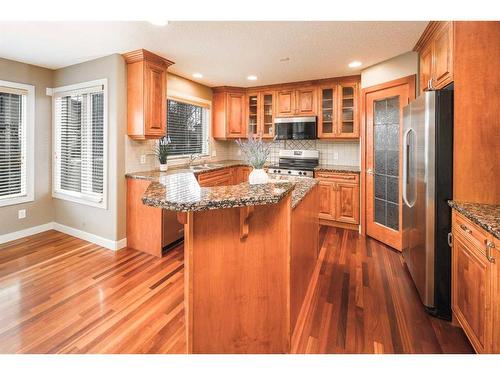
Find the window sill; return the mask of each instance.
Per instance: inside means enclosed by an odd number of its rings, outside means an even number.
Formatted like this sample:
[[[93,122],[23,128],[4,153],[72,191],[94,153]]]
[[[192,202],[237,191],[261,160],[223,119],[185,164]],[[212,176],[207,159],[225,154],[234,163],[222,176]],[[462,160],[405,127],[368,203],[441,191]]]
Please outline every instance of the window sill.
[[[63,191],[55,191],[52,193],[52,197],[58,199],[67,201],[84,205],[102,209],[107,209],[107,205],[104,199],[101,201],[94,200],[90,197],[85,196],[77,193],[73,194]]]
[[[26,196],[22,196],[10,198],[6,198],[0,199],[0,207],[15,205],[26,203],[35,201],[34,200],[34,198],[31,194]]]

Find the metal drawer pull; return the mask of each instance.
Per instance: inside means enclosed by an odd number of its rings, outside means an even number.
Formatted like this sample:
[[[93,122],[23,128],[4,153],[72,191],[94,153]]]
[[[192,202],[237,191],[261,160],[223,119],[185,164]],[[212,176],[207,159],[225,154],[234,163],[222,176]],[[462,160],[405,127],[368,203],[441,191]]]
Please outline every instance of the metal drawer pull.
[[[449,232],[447,236],[447,240],[449,247],[453,247],[453,236],[451,232]]]
[[[487,242],[486,240],[486,256],[489,262],[494,263],[495,263],[495,256],[494,258],[491,254],[493,248],[495,248],[495,244],[492,242],[488,240]]]
[[[460,224],[460,228],[467,233],[470,234],[473,232],[463,224]]]

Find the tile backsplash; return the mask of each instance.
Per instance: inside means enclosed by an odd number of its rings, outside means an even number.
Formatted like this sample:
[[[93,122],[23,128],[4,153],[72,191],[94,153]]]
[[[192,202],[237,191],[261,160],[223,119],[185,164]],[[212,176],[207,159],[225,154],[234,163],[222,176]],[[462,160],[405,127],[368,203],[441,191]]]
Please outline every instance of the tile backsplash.
[[[317,149],[320,153],[320,164],[349,165],[360,166],[360,148],[359,141],[334,141],[312,140],[281,140],[273,143],[268,161],[271,164],[277,164],[279,160],[279,149]],[[151,170],[159,168],[159,163],[153,153],[153,148],[156,142],[155,140],[137,141],[126,136],[125,142],[126,156],[126,173]],[[210,149],[212,154],[215,150],[216,156],[205,157],[202,161],[213,162],[220,160],[239,160],[243,158],[235,141],[217,141],[212,139]],[[174,159],[169,161],[169,165],[178,165],[187,163],[187,159]],[[141,163],[141,156],[145,154],[145,163]]]
[[[268,159],[268,163],[273,164],[277,164],[279,160],[279,149],[295,149],[318,150],[320,153],[320,164],[349,165],[360,166],[360,148],[359,141],[334,141],[312,140],[284,140],[274,142],[271,149],[271,153]],[[227,154],[229,159],[242,159],[241,154],[239,152],[239,147],[233,142],[228,142],[228,152]]]

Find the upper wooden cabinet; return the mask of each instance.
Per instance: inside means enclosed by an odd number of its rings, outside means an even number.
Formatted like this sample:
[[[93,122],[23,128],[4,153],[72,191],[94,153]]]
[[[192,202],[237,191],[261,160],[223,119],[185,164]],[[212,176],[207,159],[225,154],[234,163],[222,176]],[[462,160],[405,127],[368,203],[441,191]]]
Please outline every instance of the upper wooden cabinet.
[[[359,85],[356,83],[339,83],[320,87],[318,91],[318,95],[320,99],[318,122],[318,138],[359,138],[359,120],[358,101]]]
[[[127,123],[128,135],[135,139],[143,139],[160,138],[166,135],[166,120],[167,68],[174,63],[170,61],[141,48],[140,50],[130,52],[123,55],[127,64]]]
[[[439,89],[444,87],[453,81],[453,58],[454,26],[452,21],[444,22],[430,22],[426,29],[417,43],[415,49],[420,55],[420,92],[430,89]]]
[[[263,92],[251,92],[247,93],[247,103],[248,133],[263,138],[274,138],[274,117],[273,113],[274,103],[274,93],[271,91]]]
[[[276,91],[276,116],[280,117],[293,116],[312,116],[317,114],[316,87],[302,87],[304,88],[282,89]]]
[[[247,101],[245,91],[242,89],[227,88],[223,87],[214,89],[213,100],[212,117],[213,137],[216,139],[230,139],[247,137],[247,124],[246,113]]]

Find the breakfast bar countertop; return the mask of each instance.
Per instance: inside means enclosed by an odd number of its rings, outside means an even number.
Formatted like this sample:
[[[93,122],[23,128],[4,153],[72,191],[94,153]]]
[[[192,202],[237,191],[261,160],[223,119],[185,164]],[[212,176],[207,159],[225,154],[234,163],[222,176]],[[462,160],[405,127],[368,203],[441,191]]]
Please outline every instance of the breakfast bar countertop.
[[[248,183],[242,183],[235,185],[207,187],[200,187],[194,174],[190,171],[178,171],[180,172],[158,177],[158,181],[153,181],[146,190],[142,199],[144,204],[155,207],[176,211],[197,211],[259,205],[273,204],[277,203],[293,190],[296,185],[291,182],[285,182],[279,181],[256,185],[251,185]]]
[[[498,239],[500,239],[500,205],[485,204],[477,203],[462,202],[450,200],[448,204],[473,222],[475,223]]]

